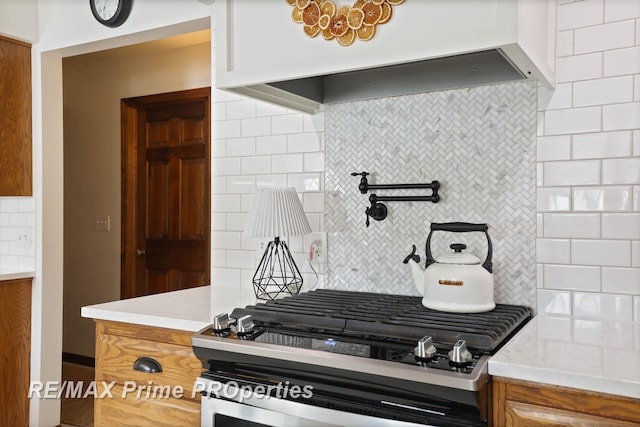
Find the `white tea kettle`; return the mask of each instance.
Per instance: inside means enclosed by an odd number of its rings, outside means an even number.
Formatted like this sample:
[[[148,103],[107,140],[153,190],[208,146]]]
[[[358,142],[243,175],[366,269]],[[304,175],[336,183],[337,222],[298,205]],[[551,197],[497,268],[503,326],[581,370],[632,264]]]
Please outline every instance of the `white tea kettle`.
[[[420,257],[415,253],[416,249],[414,244],[412,253],[403,260],[406,265],[411,260],[416,262],[410,264],[415,284],[419,292],[423,296],[422,303],[425,307],[440,311],[462,313],[476,313],[490,311],[495,308],[494,298],[494,284],[492,272],[492,244],[488,232],[488,225],[457,222],[451,223],[432,223],[425,247],[426,255],[425,268],[420,267]],[[488,244],[487,256],[484,262],[480,265],[480,259],[471,254],[462,252],[467,246],[459,243],[449,245],[454,251],[434,260],[430,247],[433,231],[446,231],[458,233],[473,232],[485,232]]]

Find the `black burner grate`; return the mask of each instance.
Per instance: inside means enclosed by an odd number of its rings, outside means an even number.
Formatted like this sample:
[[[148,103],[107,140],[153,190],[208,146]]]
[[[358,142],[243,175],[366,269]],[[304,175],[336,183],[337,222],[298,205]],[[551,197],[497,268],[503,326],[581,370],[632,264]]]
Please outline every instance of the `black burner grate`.
[[[297,329],[354,335],[367,338],[384,339],[417,340],[427,335],[431,336],[436,344],[452,345],[459,340],[465,340],[468,347],[491,354],[510,336],[530,319],[532,314],[529,307],[499,304],[491,312],[472,314],[448,313],[428,309],[422,306],[420,297],[321,289],[234,310],[231,317],[237,318],[248,314],[252,315],[255,323]]]

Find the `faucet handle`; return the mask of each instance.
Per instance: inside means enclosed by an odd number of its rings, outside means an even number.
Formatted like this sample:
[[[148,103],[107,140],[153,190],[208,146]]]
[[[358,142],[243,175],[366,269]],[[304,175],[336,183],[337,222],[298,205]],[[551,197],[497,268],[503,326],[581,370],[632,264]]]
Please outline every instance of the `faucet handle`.
[[[412,251],[403,261],[404,264],[408,264],[409,260],[413,260],[414,262],[419,263],[420,261],[420,256],[415,253],[416,251],[416,246],[414,245],[412,245]]]

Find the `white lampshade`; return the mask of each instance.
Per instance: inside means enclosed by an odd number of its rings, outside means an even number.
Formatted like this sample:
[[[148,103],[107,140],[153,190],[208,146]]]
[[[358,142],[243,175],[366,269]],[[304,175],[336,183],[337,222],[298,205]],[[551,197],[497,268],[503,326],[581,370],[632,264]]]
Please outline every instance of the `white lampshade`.
[[[303,235],[311,233],[311,229],[297,194],[294,188],[286,188],[268,187],[266,188],[258,188],[255,195],[253,205],[248,217],[244,233],[244,237],[260,237],[260,238]]]

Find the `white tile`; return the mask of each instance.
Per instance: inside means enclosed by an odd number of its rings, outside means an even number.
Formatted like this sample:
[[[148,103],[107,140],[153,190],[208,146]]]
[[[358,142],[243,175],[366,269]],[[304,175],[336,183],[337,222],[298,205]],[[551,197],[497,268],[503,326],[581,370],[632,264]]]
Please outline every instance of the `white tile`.
[[[256,175],[256,187],[286,187],[287,178],[286,174],[274,174],[270,175]]]
[[[227,103],[213,103],[212,106],[212,121],[215,122],[220,121],[227,120],[226,107]]]
[[[547,315],[559,315],[570,316],[572,307],[571,302],[571,292],[556,291],[541,289],[537,291],[537,310],[538,314]]]
[[[603,73],[602,69],[603,59],[603,54],[599,52],[595,53],[558,58],[556,64],[556,82],[560,83],[592,79],[601,78]],[[611,67],[614,67],[613,63],[619,60],[615,56],[611,60]],[[619,73],[619,75],[628,73]]]
[[[640,73],[640,46],[628,48],[620,49],[604,52],[603,65],[603,75],[606,77],[611,76],[633,74]]]
[[[239,269],[251,267],[254,265],[256,253],[254,251],[228,250],[226,263],[228,268],[235,268]]]
[[[256,116],[256,102],[253,100],[243,100],[241,101],[235,101],[227,103],[227,119],[241,119],[252,118]]]
[[[303,194],[303,205],[305,212],[324,212],[324,193],[313,193],[309,192]]]
[[[626,159],[617,159],[603,160],[602,184],[636,184],[640,182],[640,158],[630,158]]]
[[[602,126],[602,116],[600,107],[585,107],[581,108],[575,108],[559,110],[553,110],[545,112],[545,135],[555,135],[579,133],[592,132],[600,131]]]
[[[640,211],[640,185],[638,185],[633,187],[633,201],[632,203],[634,212],[635,211]]]
[[[600,238],[600,214],[568,213],[549,213],[544,215],[544,234],[545,238]]]
[[[248,213],[252,207],[253,204],[254,194],[242,194],[240,198],[241,198],[240,208],[240,212],[243,212]]]
[[[543,218],[543,214],[541,213],[536,213],[536,237],[540,238],[543,237],[543,223],[544,225]]]
[[[8,226],[9,224],[9,213],[0,213],[0,227]]]
[[[633,76],[616,77],[578,82],[573,83],[573,107],[595,105],[610,104],[624,102],[628,102],[633,100]]]
[[[244,137],[258,136],[262,136],[271,134],[271,117],[259,117],[261,118],[245,119],[241,120],[241,135]]]
[[[236,231],[213,231],[211,234],[212,245],[212,249],[240,249],[240,241],[241,233]]]
[[[633,133],[633,144],[632,142],[633,148],[633,155],[636,156],[640,156],[640,130],[634,130]],[[638,90],[640,90],[640,81],[638,81],[637,88],[638,86]]]
[[[227,177],[227,182],[226,186],[227,190],[227,193],[235,194],[246,193],[255,193],[256,184],[255,183],[255,177],[251,175],[243,175],[239,176],[231,176]]]
[[[211,157],[214,158],[221,158],[226,156],[226,140],[224,139],[214,139],[216,138],[212,139],[211,148]]]
[[[635,42],[635,23],[632,19],[618,22],[579,29],[575,30],[574,41],[574,45],[575,53],[577,54],[609,50],[633,46]]]
[[[631,155],[631,140],[632,134],[627,130],[622,132],[606,132],[591,134],[573,135],[572,156],[575,159],[605,158],[610,157],[625,157]]]
[[[244,231],[246,224],[246,220],[249,213],[227,213],[227,231]]]
[[[220,121],[212,122],[212,136],[217,139],[234,138],[241,137],[241,120],[226,120],[224,121]]]
[[[217,213],[236,212],[240,211],[240,196],[236,195],[212,195],[211,197],[212,211]]]
[[[574,300],[573,309],[573,317],[580,318],[597,319],[613,321],[632,321],[633,317],[632,308],[632,297],[628,296],[604,294],[586,293],[579,293],[575,292],[573,296]]]
[[[570,264],[570,240],[566,239],[536,239],[536,262],[540,263],[557,264]]]
[[[627,267],[631,265],[631,245],[629,241],[609,240],[573,240],[571,244],[572,264],[606,266],[614,266]]]
[[[287,154],[287,140],[286,135],[274,135],[272,136],[264,136],[256,138],[256,154],[260,155],[271,154]]]
[[[634,85],[635,91],[634,100],[636,101],[640,101],[640,74],[634,76]],[[640,24],[639,26],[639,32],[640,30]],[[637,21],[640,22],[640,20]]]
[[[545,125],[545,116],[544,112],[540,111],[541,112],[537,112],[536,117],[537,117],[536,124],[536,136],[540,137],[545,135],[545,131],[544,133]]]
[[[241,158],[213,158],[211,164],[211,172],[212,176],[219,176],[236,175],[240,174],[241,170]]]
[[[23,213],[10,213],[9,216],[9,226],[20,227],[24,227],[28,225],[27,222],[27,214]]]
[[[307,133],[293,134],[287,135],[287,149],[289,153],[308,152],[316,152],[320,150],[321,133],[316,132]]]
[[[633,241],[632,244],[632,266],[635,267],[640,267],[640,241]]]
[[[603,109],[603,130],[640,129],[640,102],[636,102],[634,103],[619,104],[604,106]]]
[[[600,276],[600,267],[573,266],[571,265],[545,265],[544,269],[545,283],[545,289],[567,290],[588,291],[599,292],[601,288]]]
[[[227,180],[225,176],[213,176],[211,180],[211,190],[212,194],[226,194],[227,190],[226,191],[226,186]]]
[[[603,0],[587,0],[583,1],[560,5],[558,8],[557,17],[557,24],[558,30],[570,29],[594,25],[602,23],[604,19],[603,6]]]
[[[539,187],[544,185],[544,163],[537,162],[536,167],[536,186]]]
[[[273,173],[294,173],[303,171],[303,154],[287,154],[285,155],[276,155],[272,156],[272,169]]]
[[[271,165],[271,156],[254,156],[252,157],[245,157],[241,158],[241,170],[243,175],[252,174],[264,174],[271,173],[272,170]]]
[[[211,268],[211,281],[213,286],[240,286],[240,274],[241,270],[237,269],[223,268]]]
[[[537,137],[537,161],[568,160],[571,158],[571,135],[563,135],[561,136]]]
[[[608,293],[630,294],[635,295],[640,295],[640,268],[621,268],[603,267],[602,272],[602,291]]]
[[[18,199],[18,211],[21,212],[29,212],[31,213],[36,212],[36,199],[32,197],[22,197]]]
[[[600,183],[600,161],[588,160],[582,161],[554,162],[544,163],[544,186],[588,185],[596,185]]]
[[[232,157],[251,156],[255,155],[255,138],[234,138],[226,140],[226,155]]]
[[[638,323],[640,323],[640,296],[634,296],[633,298],[634,312],[634,321]]]
[[[301,193],[306,192],[317,192],[323,190],[322,185],[321,173],[303,173],[301,174],[288,174],[287,179],[287,185],[295,188],[297,192]]]
[[[211,251],[211,267],[222,267],[222,268],[226,267],[226,251],[224,250],[217,249]]]
[[[539,289],[544,288],[544,265],[542,264],[537,264],[536,267],[536,287]]]
[[[257,101],[256,104],[256,114],[258,117],[269,116],[283,115],[288,113],[287,109],[283,107],[265,102]]]
[[[212,98],[213,102],[218,103],[228,102],[242,100],[246,99],[244,96],[231,92],[214,88],[212,88]]]
[[[602,216],[602,238],[607,239],[619,239],[640,240],[640,213],[604,213]]]
[[[568,31],[561,31],[556,34],[556,53],[557,57],[561,57],[573,55],[574,51],[573,52],[574,33],[573,29]]]
[[[272,134],[278,134],[299,133],[303,131],[303,113],[295,114],[276,116],[272,117]]]
[[[320,152],[316,153],[305,153],[303,161],[304,161],[303,166],[305,172],[323,172],[325,169],[325,157],[324,152]]]
[[[609,22],[635,18],[640,16],[640,2],[633,0],[607,0],[605,3],[604,13],[605,22]]]
[[[625,186],[606,186],[604,187],[577,187],[573,189],[573,209],[576,211],[629,211],[631,208],[631,187]]]
[[[14,212],[18,212],[19,210],[18,198],[0,197],[0,212],[9,213]]]
[[[307,132],[320,131],[324,131],[325,127],[324,114],[323,112],[319,112],[313,115],[305,114],[304,117],[304,131]]]
[[[538,111],[551,110],[551,109],[568,108],[572,106],[572,83],[565,83],[563,84],[557,84],[555,89],[548,89],[542,86],[538,88]]]
[[[563,211],[567,211],[571,210],[571,189],[563,187],[554,187],[550,188],[539,188],[537,191],[537,212]]]
[[[226,214],[224,213],[212,213],[211,216],[211,229],[214,231],[226,231]]]

